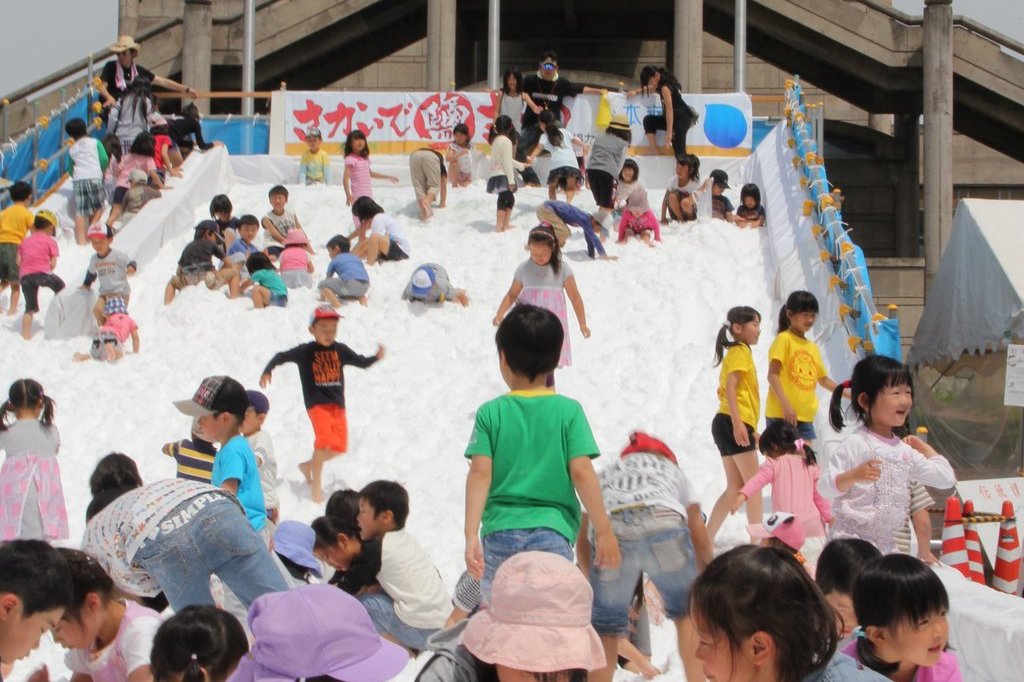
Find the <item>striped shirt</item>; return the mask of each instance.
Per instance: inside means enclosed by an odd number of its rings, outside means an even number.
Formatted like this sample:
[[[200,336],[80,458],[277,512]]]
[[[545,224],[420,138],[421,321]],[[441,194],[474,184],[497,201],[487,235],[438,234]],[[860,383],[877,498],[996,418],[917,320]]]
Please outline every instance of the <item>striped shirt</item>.
[[[213,465],[216,454],[216,450],[212,443],[198,439],[192,440],[187,439],[165,444],[162,450],[164,454],[174,458],[177,464],[177,478],[206,483],[211,483]]]

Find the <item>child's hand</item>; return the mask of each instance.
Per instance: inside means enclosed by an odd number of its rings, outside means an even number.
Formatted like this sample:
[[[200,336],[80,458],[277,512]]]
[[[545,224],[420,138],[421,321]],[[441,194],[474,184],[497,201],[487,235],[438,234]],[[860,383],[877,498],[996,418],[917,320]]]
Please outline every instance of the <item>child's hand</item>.
[[[266,388],[271,382],[271,373],[267,372],[262,374],[259,381],[259,386],[262,388]]]
[[[798,418],[796,413],[791,406],[787,405],[783,407],[784,420],[788,423],[793,426],[798,426]]]
[[[903,439],[903,442],[927,458],[935,457],[938,454],[936,450],[927,443],[915,435],[909,435]]]
[[[136,267],[132,266],[128,266],[127,269],[127,273],[130,275],[135,275],[137,271]]]
[[[731,508],[731,513],[735,514],[739,509],[747,500],[747,496],[742,493],[738,493]]]
[[[751,445],[749,432],[745,424],[741,421],[733,421],[733,436],[736,444],[744,447],[748,447]]]
[[[867,461],[855,468],[850,472],[856,481],[863,482],[873,482],[879,480],[881,475],[881,460],[877,459]]]
[[[589,327],[585,324],[580,324],[580,330],[584,338],[590,338],[591,334]]]
[[[385,354],[385,349],[383,345],[378,344],[377,351],[375,356],[378,361],[384,358]]]
[[[351,206],[353,203],[353,198],[350,196],[346,196],[346,205]]]
[[[482,548],[479,537],[474,537],[467,540],[465,555],[466,566],[469,573],[478,580],[482,579],[484,571],[484,562]]]
[[[395,185],[399,184],[399,180],[398,178],[394,176],[389,176],[388,181]]]
[[[501,317],[496,315],[492,320],[492,324],[496,327],[500,325],[501,321]]]
[[[594,565],[606,569],[612,569],[616,568],[620,565],[621,559],[617,539],[612,531],[609,529],[601,533],[596,534],[596,545]]]

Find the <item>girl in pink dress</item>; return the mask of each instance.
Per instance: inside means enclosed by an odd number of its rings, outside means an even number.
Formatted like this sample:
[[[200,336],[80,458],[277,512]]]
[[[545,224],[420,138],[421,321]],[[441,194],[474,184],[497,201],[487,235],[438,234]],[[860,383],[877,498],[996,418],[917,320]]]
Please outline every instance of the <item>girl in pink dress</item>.
[[[10,386],[8,400],[0,409],[0,449],[6,453],[6,459],[0,469],[0,541],[27,539],[61,540],[69,537],[67,516],[59,466],[56,457],[60,444],[59,432],[53,424],[54,401],[44,393],[42,386],[32,379],[19,379]],[[8,420],[8,414],[13,414],[14,420]]]
[[[562,262],[561,253],[553,229],[546,225],[540,225],[530,231],[528,242],[530,257],[516,269],[510,289],[501,302],[493,321],[494,326],[498,326],[510,308],[517,303],[527,303],[548,309],[558,317],[562,324],[564,336],[558,367],[571,366],[571,355],[566,304],[566,295],[571,303],[584,338],[590,338],[590,331],[587,325],[584,304],[571,269],[568,264]],[[548,376],[548,386],[554,386],[554,373]]]
[[[387,180],[394,184],[398,183],[398,177],[373,172],[370,166],[368,141],[364,133],[359,130],[352,130],[347,136],[344,146],[344,170],[343,183],[347,205],[351,206],[361,196],[373,197],[371,179],[378,179]],[[354,218],[356,228],[360,225],[359,218]]]

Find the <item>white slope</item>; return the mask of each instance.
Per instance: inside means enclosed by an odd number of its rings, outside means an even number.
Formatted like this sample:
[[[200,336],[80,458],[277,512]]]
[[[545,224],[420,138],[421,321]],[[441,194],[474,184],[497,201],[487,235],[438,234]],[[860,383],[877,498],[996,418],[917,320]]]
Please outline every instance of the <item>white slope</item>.
[[[359,487],[377,478],[398,480],[408,488],[412,500],[408,529],[429,550],[450,587],[463,569],[462,521],[466,447],[476,406],[506,390],[498,371],[491,319],[518,263],[526,258],[526,234],[546,190],[520,191],[511,233],[493,233],[494,201],[479,184],[449,193],[449,205],[427,225],[417,221],[409,188],[376,187],[377,200],[407,226],[413,246],[412,260],[371,268],[370,306],[346,305],[338,339],[367,355],[381,342],[388,349],[386,359],[366,371],[351,368],[345,373],[351,452],[327,466],[326,488]],[[558,391],[582,401],[602,452],[598,467],[616,458],[632,429],[644,429],[668,441],[709,510],[725,484],[720,461],[709,432],[717,404],[718,369],[712,367],[713,341],[729,306],[750,304],[772,319],[760,234],[715,221],[704,225],[667,225],[659,247],[607,244],[617,262],[589,262],[578,230],[567,246],[565,258],[576,274],[593,337],[583,340],[570,312],[574,365],[557,373]],[[111,450],[135,457],[147,482],[174,475],[174,463],[159,452],[163,443],[188,436],[189,420],[174,409],[171,400],[189,397],[204,375],[229,374],[254,389],[263,366],[274,352],[310,340],[306,324],[316,296],[309,290],[292,291],[289,308],[255,311],[248,300],[231,301],[202,287],[183,291],[169,308],[162,305],[164,286],[188,237],[171,242],[133,280],[132,312],[141,327],[142,352],[114,365],[70,362],[74,352],[88,349],[88,339],[22,341],[16,317],[1,321],[0,389],[19,377],[37,378],[57,403],[56,418],[64,442],[60,455],[73,544],[83,533],[88,477],[96,461]],[[279,464],[282,517],[310,522],[321,510],[308,501],[296,464],[308,457],[312,436],[293,366],[278,369],[268,393],[272,405],[266,427],[274,439]],[[295,187],[290,200],[317,249],[318,276],[327,268],[324,244],[331,235],[351,230],[351,217],[339,188]],[[437,262],[447,267],[455,284],[469,291],[471,307],[412,305],[399,297],[416,263]],[[45,661],[54,680],[66,676],[61,649],[46,637],[42,648],[14,669],[17,682]],[[236,185],[229,191],[237,215],[267,211],[267,185]],[[672,679],[680,677],[671,625],[654,629],[655,661],[672,660]],[[69,245],[59,271],[72,287],[79,285],[89,251]],[[745,539],[740,515],[729,518],[718,544],[733,545]],[[759,366],[765,368],[769,336],[754,351]],[[412,680],[420,664],[411,663],[400,679]],[[584,209],[594,208],[587,192],[576,201]],[[651,190],[651,205],[660,205],[661,192]]]

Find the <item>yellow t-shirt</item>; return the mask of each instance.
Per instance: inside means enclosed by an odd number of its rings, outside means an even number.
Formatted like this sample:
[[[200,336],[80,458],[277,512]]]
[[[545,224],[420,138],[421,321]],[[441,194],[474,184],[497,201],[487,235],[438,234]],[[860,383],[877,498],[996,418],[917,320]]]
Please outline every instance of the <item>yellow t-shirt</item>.
[[[780,378],[784,393],[795,411],[799,421],[812,422],[817,414],[818,400],[816,392],[818,380],[827,376],[818,347],[810,340],[802,338],[787,330],[776,337],[769,350],[769,362],[778,360],[781,364]],[[783,410],[780,402],[773,391],[769,391],[766,412],[766,418],[783,418]]]
[[[0,243],[19,244],[27,235],[34,222],[34,215],[26,206],[19,204],[14,204],[0,212]]]
[[[729,375],[733,373],[741,373],[736,389],[736,395],[740,418],[746,424],[756,430],[760,416],[760,398],[758,380],[751,350],[746,344],[741,343],[728,349],[721,366],[718,394],[720,404],[718,412],[722,414],[731,415],[729,408],[726,386]]]

